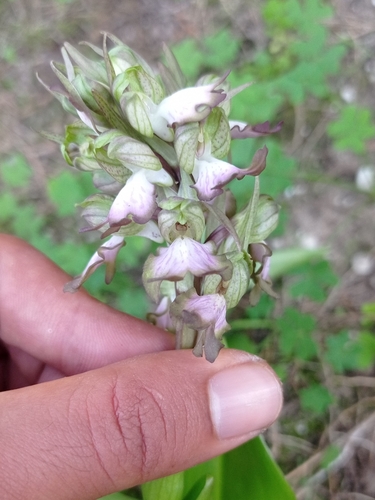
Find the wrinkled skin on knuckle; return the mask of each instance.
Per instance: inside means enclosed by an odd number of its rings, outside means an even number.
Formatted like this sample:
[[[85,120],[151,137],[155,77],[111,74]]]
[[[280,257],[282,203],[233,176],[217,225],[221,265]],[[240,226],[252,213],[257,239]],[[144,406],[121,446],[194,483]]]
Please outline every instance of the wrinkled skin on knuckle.
[[[137,478],[137,482],[141,483],[155,477],[167,467],[175,462],[178,446],[176,414],[171,409],[170,405],[165,403],[166,399],[155,387],[147,387],[140,381],[135,380],[122,382],[120,377],[113,382],[111,398],[111,405],[114,429],[122,445],[116,452],[121,454],[117,458],[123,465],[129,475]]]

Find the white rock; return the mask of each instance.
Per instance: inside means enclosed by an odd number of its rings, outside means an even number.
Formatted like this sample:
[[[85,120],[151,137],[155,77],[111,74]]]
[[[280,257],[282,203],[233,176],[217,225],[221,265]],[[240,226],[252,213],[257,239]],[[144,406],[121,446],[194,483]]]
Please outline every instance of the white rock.
[[[362,191],[366,192],[370,192],[374,190],[375,186],[375,167],[372,165],[368,165],[364,166],[361,166],[358,170],[356,174],[356,178],[355,180],[357,188]]]
[[[351,260],[352,269],[354,273],[360,276],[366,276],[370,274],[374,268],[374,258],[368,253],[362,252],[358,252],[354,254]]]

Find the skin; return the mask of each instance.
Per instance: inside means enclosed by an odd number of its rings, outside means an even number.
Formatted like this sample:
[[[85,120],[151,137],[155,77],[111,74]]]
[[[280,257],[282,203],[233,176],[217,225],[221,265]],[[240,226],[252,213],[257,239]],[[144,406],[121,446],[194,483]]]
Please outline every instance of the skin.
[[[62,293],[63,286],[70,278],[47,258],[24,242],[8,235],[0,235],[0,457],[1,498],[88,500],[185,469],[229,450],[259,433],[259,417],[256,428],[239,437],[219,439],[211,421],[207,387],[209,380],[216,374],[243,362],[258,370],[260,362],[268,374],[272,371],[265,363],[241,351],[223,350],[214,364],[194,357],[190,351],[174,351],[174,338],[168,333],[98,302],[81,289],[75,294]],[[275,419],[281,403],[281,390],[280,395],[275,412]],[[264,427],[270,424],[269,417],[265,416]]]

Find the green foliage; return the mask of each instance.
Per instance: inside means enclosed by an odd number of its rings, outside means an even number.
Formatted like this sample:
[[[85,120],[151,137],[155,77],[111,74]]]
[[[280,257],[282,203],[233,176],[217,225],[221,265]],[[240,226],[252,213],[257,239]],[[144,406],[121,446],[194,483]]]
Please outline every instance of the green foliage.
[[[279,346],[282,353],[286,356],[295,356],[299,359],[306,360],[312,359],[317,353],[317,347],[312,335],[316,327],[316,320],[312,315],[304,314],[293,308],[286,308],[282,317],[278,319],[277,324],[280,334]]]
[[[0,162],[0,174],[3,181],[7,186],[11,188],[22,187],[26,187],[29,183],[31,176],[31,170],[25,158],[20,154],[15,154]]]
[[[324,414],[329,407],[333,400],[332,396],[327,388],[323,385],[315,384],[311,384],[310,386],[300,390],[299,394],[301,403],[303,409],[307,411],[311,411],[318,415]]]
[[[257,437],[240,447],[221,456],[182,472],[144,484],[141,488],[141,494],[135,494],[134,498],[145,500],[225,500],[232,498],[239,500],[267,500],[280,497],[284,500],[295,500],[295,496],[291,488],[285,479],[281,471],[272,458],[263,438]],[[122,500],[132,498],[129,493],[118,493],[104,497],[100,500]]]
[[[375,128],[371,113],[369,109],[359,107],[357,106],[351,105],[342,109],[337,119],[328,125],[327,131],[329,135],[333,139],[335,147],[340,150],[349,150],[359,154],[364,153],[366,149],[366,141],[375,137]]]
[[[373,332],[367,331],[361,331],[358,338],[358,348],[359,346],[358,361],[357,368],[362,369],[367,369],[374,365],[375,359],[375,336]]]
[[[335,445],[331,445],[329,446],[328,446],[324,453],[321,461],[321,465],[323,468],[327,468],[339,455],[341,451],[339,447]]]
[[[210,461],[197,466],[185,472],[185,493],[198,483],[202,484],[202,478],[213,477],[213,490],[209,500],[225,500],[232,498],[239,500],[249,500],[249,498],[256,500],[268,500],[272,498],[281,498],[285,500],[294,500],[295,496],[280,470],[273,460],[269,451],[262,438],[258,437],[240,447]],[[186,500],[195,500],[195,498],[188,496]]]
[[[341,374],[348,370],[353,370],[359,367],[360,346],[358,340],[350,337],[348,331],[344,330],[336,334],[331,334],[327,336],[325,340],[326,346],[325,359],[331,366],[336,373]]]
[[[92,192],[91,182],[91,178],[89,175],[85,176],[74,171],[64,171],[49,181],[47,191],[49,199],[54,203],[57,213],[60,217],[63,217],[76,214],[76,204],[79,203]]]
[[[176,474],[163,478],[147,483],[143,484],[142,487],[143,500],[163,500],[167,498],[171,500],[183,500],[184,480],[184,474],[185,473],[181,472]]]
[[[303,266],[293,271],[296,277],[289,286],[289,292],[291,296],[295,298],[304,296],[309,298],[312,300],[320,302],[326,299],[328,289],[337,284],[338,278],[332,270],[328,262],[323,259],[308,266]]]
[[[205,38],[199,43],[195,40],[191,39],[187,39],[174,46],[173,51],[181,67],[183,74],[190,80],[195,80],[206,68],[210,71],[218,70],[221,71],[233,62],[236,58],[240,48],[240,42],[232,34],[229,30],[223,29],[216,33]]]

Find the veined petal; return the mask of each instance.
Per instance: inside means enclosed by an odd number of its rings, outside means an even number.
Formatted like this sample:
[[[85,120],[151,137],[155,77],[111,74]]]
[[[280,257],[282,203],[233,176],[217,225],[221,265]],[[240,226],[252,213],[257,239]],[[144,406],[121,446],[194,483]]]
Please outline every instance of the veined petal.
[[[196,181],[193,187],[196,189],[199,199],[203,201],[210,201],[221,194],[223,191],[222,186],[224,186],[238,175],[242,170],[228,163],[213,157],[206,159],[196,159],[193,172],[193,176]]]
[[[200,121],[207,117],[212,109],[220,104],[225,99],[226,95],[222,89],[217,89],[217,86],[221,84],[223,80],[219,80],[208,85],[186,88],[178,91],[164,99],[158,106],[156,113],[160,117],[164,118],[169,126],[176,124],[180,125],[186,123]]]
[[[145,288],[150,297],[156,302],[159,300],[160,281],[164,280],[175,281],[182,281],[189,271],[193,276],[200,277],[213,273],[221,275],[223,281],[229,281],[232,275],[232,264],[228,258],[224,255],[215,255],[216,251],[216,245],[212,242],[202,244],[188,237],[180,237],[175,239],[168,248],[159,248],[157,256],[150,255],[145,262],[143,274],[143,280]]]
[[[118,252],[125,244],[123,236],[114,235],[96,251],[89,261],[83,272],[65,285],[63,291],[72,293],[78,290],[80,287],[97,268],[104,264],[106,265],[105,283],[110,283],[113,278],[115,271],[115,262]]]
[[[191,272],[194,276],[200,277],[212,273],[220,274],[226,281],[230,279],[232,271],[232,266],[230,261],[223,255],[218,256],[214,254],[216,250],[215,245],[211,242],[204,244],[198,242],[188,237],[180,237],[175,239],[169,247],[165,248],[160,248],[158,256],[151,256],[153,259],[153,273],[149,280],[161,280],[168,279],[172,281],[178,281],[184,278],[187,272]]]
[[[193,186],[197,191],[199,199],[203,201],[211,201],[223,192],[223,187],[235,178],[241,179],[247,175],[257,176],[263,171],[266,165],[266,157],[269,149],[265,146],[256,152],[250,166],[246,169],[241,169],[221,160],[219,160],[209,155],[203,155],[200,159],[196,159],[193,172],[193,176],[196,181]]]
[[[223,296],[219,294],[212,294],[199,296],[194,289],[190,290],[178,296],[170,307],[170,314],[174,318],[176,325],[176,329],[180,328],[186,325],[199,332],[197,343],[193,352],[197,356],[202,356],[204,350],[206,359],[211,362],[215,360],[219,352],[223,345],[220,341],[224,332],[230,329],[230,327],[226,320],[226,302]]]
[[[226,302],[224,296],[217,294],[212,294],[199,296],[194,289],[190,289],[189,291],[179,295],[172,304],[171,309],[172,316],[181,316],[186,324],[197,330],[206,329],[209,325],[214,324],[215,334],[221,335],[230,328],[226,320]]]
[[[150,220],[157,206],[156,201],[156,190],[155,185],[148,181],[144,169],[137,172],[133,173],[119,193],[116,197],[112,205],[108,214],[108,219],[110,226],[121,226],[128,218],[140,224],[144,224]]]

